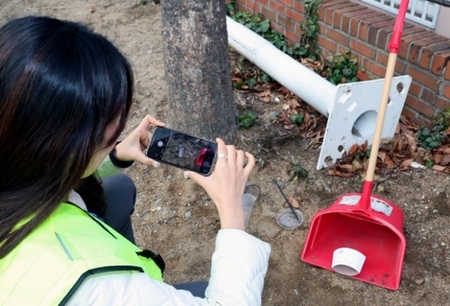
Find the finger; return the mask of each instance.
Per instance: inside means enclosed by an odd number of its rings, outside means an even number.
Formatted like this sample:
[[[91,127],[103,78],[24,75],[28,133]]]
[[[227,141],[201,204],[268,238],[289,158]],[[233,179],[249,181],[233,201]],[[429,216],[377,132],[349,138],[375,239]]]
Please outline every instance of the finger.
[[[147,128],[152,125],[157,126],[164,126],[166,125],[162,122],[158,120],[152,116],[148,114],[147,114],[143,121],[146,124]]]
[[[226,146],[223,140],[219,138],[216,138],[216,141],[218,145],[218,153],[226,153]]]
[[[142,153],[140,152],[141,153],[136,155],[135,160],[139,162],[148,166],[157,167],[161,166],[160,165],[160,163],[149,158]]]
[[[227,152],[228,162],[231,163],[235,163],[236,161],[236,148],[232,145],[228,145],[226,146]]]
[[[141,150],[144,150],[148,148],[150,141],[152,137],[152,133],[148,131],[145,131],[144,135],[143,133],[143,137],[140,137],[140,142]]]
[[[236,164],[238,168],[238,169],[242,169],[244,164],[245,159],[245,155],[243,151],[239,150],[237,150],[236,153]]]
[[[224,154],[227,155],[227,149],[225,144],[224,141],[219,138],[216,138],[216,141],[218,145],[217,154],[218,157]],[[222,158],[218,158],[217,162],[219,162],[220,159],[222,159]]]
[[[246,166],[244,168],[244,173],[247,175],[249,175],[253,169],[255,165],[255,159],[253,155],[247,152],[245,152],[245,156],[248,160]]]
[[[207,178],[197,173],[190,171],[185,171],[185,177],[186,177],[192,180],[198,184],[202,186],[203,181]]]

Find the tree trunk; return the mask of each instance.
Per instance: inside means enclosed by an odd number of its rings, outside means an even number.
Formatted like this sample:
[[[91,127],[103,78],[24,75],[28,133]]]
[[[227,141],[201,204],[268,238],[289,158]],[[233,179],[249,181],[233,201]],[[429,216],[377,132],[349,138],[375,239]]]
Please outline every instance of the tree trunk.
[[[161,0],[163,49],[167,83],[169,92],[169,98],[168,127],[197,136],[213,140],[218,136],[228,142],[232,140],[237,130],[236,116],[237,112],[233,97],[228,49],[228,39],[226,25],[226,13],[225,0],[203,0],[199,1],[185,0]]]

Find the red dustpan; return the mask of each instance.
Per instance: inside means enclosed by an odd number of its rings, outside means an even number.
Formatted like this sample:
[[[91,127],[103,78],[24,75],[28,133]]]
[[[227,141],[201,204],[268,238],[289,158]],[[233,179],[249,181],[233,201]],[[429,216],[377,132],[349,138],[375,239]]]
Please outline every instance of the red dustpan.
[[[396,291],[399,287],[406,245],[406,241],[403,232],[403,212],[394,203],[371,194],[373,179],[390,90],[406,12],[409,0],[402,0],[398,14],[389,48],[390,53],[382,95],[366,178],[362,193],[351,193],[343,195],[336,200],[330,207],[315,214],[312,220],[301,257],[303,261],[319,267],[334,271],[332,264],[334,251],[343,248],[348,248],[361,252],[365,257],[361,270],[356,272],[351,277]]]

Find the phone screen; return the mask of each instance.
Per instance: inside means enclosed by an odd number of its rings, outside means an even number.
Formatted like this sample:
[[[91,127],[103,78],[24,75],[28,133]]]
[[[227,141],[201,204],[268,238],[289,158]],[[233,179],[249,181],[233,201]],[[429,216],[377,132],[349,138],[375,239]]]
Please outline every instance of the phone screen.
[[[194,171],[203,175],[207,175],[211,174],[212,168],[216,157],[217,147],[217,143],[196,137],[165,128],[156,128],[148,148],[147,153],[147,157],[184,169]]]

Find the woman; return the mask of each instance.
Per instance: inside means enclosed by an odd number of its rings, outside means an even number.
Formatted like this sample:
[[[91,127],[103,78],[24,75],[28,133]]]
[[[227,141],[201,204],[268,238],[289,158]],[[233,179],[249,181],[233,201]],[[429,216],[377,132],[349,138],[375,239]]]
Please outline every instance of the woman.
[[[188,172],[189,177],[204,188],[216,205],[221,221],[221,229],[217,235],[215,252],[212,259],[211,275],[204,299],[193,296],[191,292],[177,289],[162,281],[163,262],[159,256],[147,250],[142,250],[101,220],[96,214],[105,215],[104,196],[95,171],[108,155],[116,165],[125,165],[135,160],[151,166],[154,162],[146,158],[142,151],[147,145],[151,136],[148,132],[149,125],[163,125],[151,116],[146,116],[139,126],[120,143],[115,145],[124,127],[132,101],[133,79],[129,63],[109,41],[80,24],[43,17],[27,17],[10,21],[0,29],[0,294],[0,305],[53,305],[58,304],[81,305],[255,305],[261,304],[261,295],[270,249],[269,245],[245,233],[243,211],[241,201],[246,181],[255,164],[253,156],[226,145],[218,138],[218,152],[227,157],[218,160],[214,173],[208,177]]]

